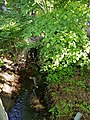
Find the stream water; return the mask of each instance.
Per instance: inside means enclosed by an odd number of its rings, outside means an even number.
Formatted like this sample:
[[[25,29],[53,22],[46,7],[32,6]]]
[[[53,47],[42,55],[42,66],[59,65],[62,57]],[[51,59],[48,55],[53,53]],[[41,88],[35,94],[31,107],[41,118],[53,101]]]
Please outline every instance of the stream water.
[[[18,73],[20,77],[19,81],[21,85],[21,90],[19,96],[16,98],[13,108],[7,111],[8,116],[9,120],[46,120],[47,113],[45,112],[48,110],[45,110],[45,106],[43,106],[43,102],[40,102],[45,100],[40,99],[44,97],[43,88],[44,88],[41,75],[39,72],[39,69],[38,64],[36,58],[37,58],[36,54],[37,56],[37,50],[34,48],[32,48],[28,53],[26,60],[25,65],[19,72],[20,73]],[[34,102],[32,102],[32,99],[34,99]],[[39,93],[41,94],[38,94]]]
[[[38,88],[33,88],[33,81],[29,80],[25,80],[23,83],[22,88],[23,88],[20,93],[20,94],[16,100],[16,101],[13,108],[9,111],[8,110],[8,114],[9,120],[46,120],[44,113],[45,114],[44,112],[39,112],[41,111],[37,112],[36,112],[34,108],[33,108],[31,104],[32,104],[32,100],[35,96],[36,98],[36,92]]]
[[[33,63],[31,66],[30,64],[30,68],[26,68],[28,69],[27,71],[31,70],[30,72],[22,71],[23,72],[21,78],[22,89],[20,94],[16,100],[14,107],[8,112],[8,114],[9,120],[46,120],[45,116],[45,112],[38,111],[34,111],[36,110],[32,107],[31,102],[32,98],[36,96],[37,91],[40,92],[42,93],[43,92],[41,88],[39,91],[37,90],[38,88],[37,84],[36,82],[40,81],[39,76],[40,76],[37,69],[36,68],[36,67]],[[36,78],[36,80],[34,79],[32,78]],[[42,84],[41,82],[40,84]],[[31,67],[32,66],[32,69]]]
[[[38,113],[35,112],[34,109],[31,108],[28,104],[28,99],[30,98],[30,94],[29,94],[28,90],[24,90],[26,91],[23,91],[21,95],[17,98],[16,102],[12,110],[8,113],[9,119],[10,120],[45,120],[45,119],[40,117],[39,115],[38,117]]]

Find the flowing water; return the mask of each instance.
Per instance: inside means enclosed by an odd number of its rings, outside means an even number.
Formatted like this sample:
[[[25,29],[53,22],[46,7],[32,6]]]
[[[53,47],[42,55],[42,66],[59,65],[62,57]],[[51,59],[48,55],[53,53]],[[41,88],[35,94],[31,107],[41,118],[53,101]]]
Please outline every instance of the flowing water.
[[[26,90],[22,92],[22,93],[17,99],[13,108],[8,114],[9,120],[47,120],[45,118],[40,116],[37,112],[35,112],[33,108],[31,108],[28,104],[28,99],[30,99],[30,97],[32,97],[32,95],[30,96],[29,92],[27,91],[29,90]]]
[[[37,83],[41,84],[39,85],[42,86],[41,80],[42,82],[42,80],[38,71],[38,69],[36,65],[36,61],[33,62],[33,59],[31,62],[30,59],[28,63],[28,61],[29,58],[27,58],[26,63],[27,61],[27,66],[25,70],[25,72],[22,72],[21,79],[22,82],[23,80],[22,86],[23,89],[21,93],[17,99],[14,106],[11,111],[8,112],[8,114],[9,120],[46,120],[45,115],[46,117],[45,113],[46,115],[45,111],[43,112],[40,111],[38,112],[37,113],[33,107],[32,108],[29,102],[31,102],[31,101],[34,96],[38,96],[36,94],[37,91],[43,93],[43,91],[41,87],[40,86],[40,91],[38,88]],[[36,56],[36,54],[35,50],[33,54],[35,54]],[[28,67],[28,64],[29,64],[30,67]],[[32,50],[31,52],[33,52]],[[30,55],[32,55],[31,53]],[[23,76],[23,79],[22,78]]]
[[[38,92],[43,92],[41,88],[39,91],[38,90],[38,89],[36,85],[36,83],[33,79],[32,81],[32,76],[31,79],[24,79],[23,83],[22,84],[22,89],[19,96],[18,97],[16,101],[14,106],[11,111],[8,112],[8,114],[9,120],[46,120],[44,113],[45,112],[36,112],[34,108],[33,108],[31,104],[32,98],[36,97],[37,95],[36,96],[37,92],[36,94],[37,90]]]

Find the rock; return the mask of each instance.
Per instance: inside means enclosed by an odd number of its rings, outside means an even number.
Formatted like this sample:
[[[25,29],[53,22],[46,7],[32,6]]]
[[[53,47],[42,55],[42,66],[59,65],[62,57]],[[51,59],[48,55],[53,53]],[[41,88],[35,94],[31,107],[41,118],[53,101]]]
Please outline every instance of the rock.
[[[28,42],[32,42],[31,43],[39,41],[43,39],[43,36],[37,36],[33,37],[32,36],[29,40],[28,38]]]
[[[0,120],[9,120],[7,114],[5,110],[1,99],[0,100]]]
[[[7,95],[6,96],[2,96],[3,105],[6,111],[9,111],[14,105],[15,100],[10,98],[12,97]],[[0,120],[1,120],[1,119],[0,118]]]
[[[82,118],[82,113],[78,112],[75,117],[74,120],[80,120],[81,116]]]
[[[35,109],[36,112],[40,112],[43,108],[44,110],[44,106],[41,104],[39,99],[38,99],[35,95],[31,101],[32,106],[31,104],[31,106]]]
[[[44,110],[44,106],[41,104],[36,104],[38,105],[34,106],[35,111],[38,112],[40,112],[43,108]]]
[[[5,83],[4,82],[3,91],[3,92],[7,92],[6,93],[11,95],[12,93],[12,87]]]

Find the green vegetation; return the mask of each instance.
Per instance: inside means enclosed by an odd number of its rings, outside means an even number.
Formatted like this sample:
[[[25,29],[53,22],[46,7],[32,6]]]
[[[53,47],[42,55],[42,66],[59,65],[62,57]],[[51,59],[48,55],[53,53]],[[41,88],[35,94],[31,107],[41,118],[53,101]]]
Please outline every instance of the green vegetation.
[[[77,88],[82,91],[84,90],[88,90],[87,88],[87,84],[84,80],[88,78],[84,77],[85,79],[80,78],[77,80],[72,78],[76,76],[80,76],[74,73],[78,73],[78,68],[81,76],[85,75],[85,69],[86,71],[90,70],[90,60],[88,56],[90,52],[90,42],[88,37],[87,36],[86,29],[87,27],[85,23],[90,20],[90,9],[88,6],[88,1],[78,0],[77,1],[73,0],[69,1],[69,0],[62,1],[62,0],[22,0],[23,1],[17,0],[7,0],[6,8],[10,8],[12,10],[9,12],[0,10],[1,17],[0,20],[0,53],[3,57],[6,54],[11,52],[13,55],[13,60],[17,60],[17,56],[24,48],[28,48],[35,47],[38,49],[38,55],[40,67],[40,71],[41,73],[45,73],[47,74],[44,80],[50,85],[53,84],[59,85],[63,86],[64,83],[67,87],[65,88],[61,87],[62,91],[66,93],[67,95],[68,100],[58,98],[58,100],[57,104],[52,104],[50,110],[48,111],[52,113],[52,119],[57,118],[57,119],[61,117],[63,118],[67,116],[72,116],[74,113],[74,107],[76,107],[81,108],[77,110],[79,110],[86,112],[90,114],[90,105],[81,98],[79,99],[83,102],[81,103],[73,103],[73,98],[72,100],[70,96],[68,99],[68,95],[72,94],[73,89],[77,89]],[[32,37],[40,36],[40,35],[44,37],[43,40],[38,41],[34,44],[28,42],[28,40]],[[55,91],[51,93],[55,100],[56,100],[58,95]],[[4,65],[3,64],[2,60],[0,60],[0,66]],[[67,84],[70,84],[71,86],[67,86]],[[2,3],[0,3],[1,7]],[[77,90],[76,93],[77,95]]]

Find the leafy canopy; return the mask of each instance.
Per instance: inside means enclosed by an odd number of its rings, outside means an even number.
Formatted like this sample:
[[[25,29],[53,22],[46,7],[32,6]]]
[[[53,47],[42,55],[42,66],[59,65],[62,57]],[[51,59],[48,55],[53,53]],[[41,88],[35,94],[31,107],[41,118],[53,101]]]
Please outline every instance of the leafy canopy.
[[[49,73],[47,77],[47,80],[50,81],[60,81],[60,78],[61,74],[64,75],[71,75],[71,72],[74,64],[77,64],[81,66],[88,65],[90,61],[87,56],[87,53],[89,53],[90,43],[85,31],[86,27],[85,22],[89,20],[89,9],[86,4],[82,4],[81,2],[69,2],[65,7],[58,10],[54,10],[53,12],[39,16],[38,16],[31,22],[32,23],[28,22],[28,26],[25,28],[23,32],[26,34],[22,35],[26,38],[28,38],[32,36],[44,35],[44,39],[41,41],[36,45],[40,51],[40,59],[42,64],[41,69],[42,67],[41,71],[46,71]]]

